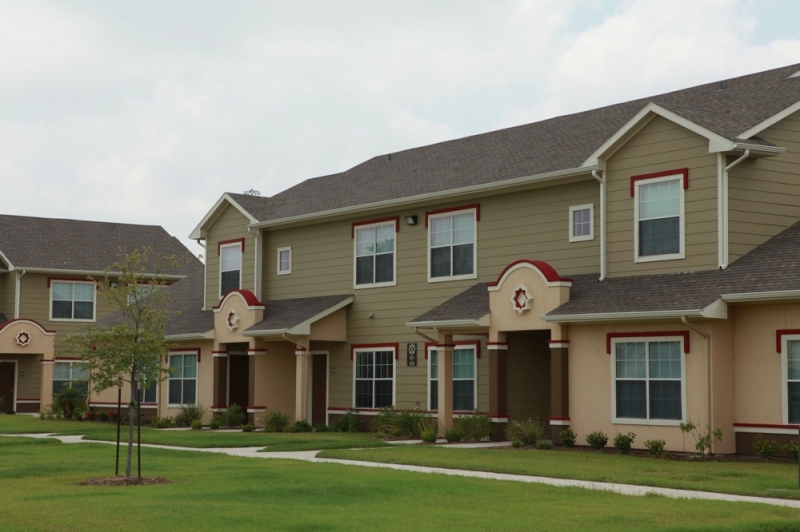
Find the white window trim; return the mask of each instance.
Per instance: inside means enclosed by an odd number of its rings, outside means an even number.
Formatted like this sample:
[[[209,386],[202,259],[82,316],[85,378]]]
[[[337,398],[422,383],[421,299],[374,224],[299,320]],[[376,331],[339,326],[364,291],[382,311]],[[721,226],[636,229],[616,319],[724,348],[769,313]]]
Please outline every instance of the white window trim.
[[[57,280],[53,279],[50,283],[49,308],[49,321],[54,322],[76,322],[91,323],[96,322],[97,316],[97,285],[95,281],[73,280]],[[53,318],[53,289],[55,283],[74,283],[91,284],[95,287],[92,292],[93,296],[92,305],[93,303],[93,319]],[[74,297],[74,289],[73,291],[73,299]]]
[[[277,249],[277,264],[276,268],[277,272],[277,275],[287,275],[292,273],[292,246],[282,247]],[[288,251],[289,255],[289,266],[288,270],[281,270],[281,253],[284,251]]]
[[[141,401],[142,406],[143,405],[153,405],[153,404],[157,405],[160,403],[159,398],[160,389],[160,385],[157,381],[156,386],[156,390],[155,394],[156,398],[155,402],[147,402]],[[139,394],[143,391],[140,387],[139,389]]]
[[[52,380],[54,384],[56,380],[66,382],[72,383],[78,380],[72,378],[72,366],[75,364],[80,364],[84,365],[87,363],[83,360],[62,360],[54,359],[53,376]],[[65,381],[64,379],[55,379],[55,364],[70,364],[70,379]]]
[[[569,242],[577,242],[594,240],[594,205],[593,204],[588,204],[572,206],[569,207]],[[590,231],[589,235],[575,236],[574,233],[574,217],[573,213],[576,211],[584,210],[588,209],[590,212],[589,216],[591,221],[590,226]]]
[[[782,396],[782,423],[789,426],[788,391],[788,341],[800,341],[800,335],[783,335],[781,339],[781,376],[782,382],[781,386]]]
[[[680,336],[644,337],[629,337],[616,339],[612,339],[610,359],[612,381],[611,386],[612,424],[631,425],[674,426],[678,426],[687,420],[687,401],[686,364],[684,348],[684,338]],[[618,418],[616,411],[616,345],[620,343],[648,342],[662,342],[665,341],[677,341],[680,343],[681,363],[681,404],[682,410],[681,414],[682,420],[661,420],[630,418]],[[647,399],[649,412],[649,388]],[[649,366],[647,370],[649,374]]]
[[[396,286],[397,282],[397,226],[395,221],[381,222],[356,226],[353,235],[353,289],[374,288]],[[357,243],[358,241],[357,234],[359,230],[380,227],[383,226],[391,226],[394,234],[393,243],[393,280],[390,282],[364,284],[357,284]]]
[[[219,270],[218,277],[218,286],[219,298],[225,295],[222,292],[222,249],[230,247],[238,247],[240,254],[239,283],[238,289],[242,289],[243,275],[243,259],[242,242],[237,242],[233,243],[219,245],[218,270]],[[233,269],[228,271],[234,271]]]
[[[477,232],[478,224],[476,207],[466,209],[447,212],[428,216],[428,222],[427,233],[428,239],[426,252],[428,267],[427,269],[428,283],[442,282],[467,279],[474,279],[478,277],[477,273],[478,269],[478,237]],[[432,263],[431,258],[431,230],[433,225],[430,221],[437,218],[457,216],[469,212],[473,213],[473,273],[464,275],[436,277],[431,276]]]
[[[471,344],[460,345],[456,344],[454,349],[469,349],[473,351],[474,374],[473,381],[474,406],[477,411],[478,407],[478,346]],[[427,408],[429,411],[433,410],[431,403],[430,385],[431,381],[431,352],[437,350],[436,346],[426,346],[427,362]],[[438,354],[437,356],[437,363],[438,361]]]
[[[392,351],[393,374],[392,381],[392,406],[396,406],[396,400],[397,388],[396,384],[397,374],[397,354],[396,349],[393,345],[392,347],[366,347],[353,349],[352,382],[352,399],[351,403],[354,410],[364,409],[369,410],[375,410],[377,407],[356,407],[356,396],[357,354],[360,352]]]
[[[169,391],[170,381],[174,379],[170,375],[167,379],[167,388],[166,392],[167,396],[167,408],[178,408],[189,405],[198,405],[199,392],[200,388],[199,384],[200,378],[200,372],[199,361],[196,360],[197,376],[194,378],[195,382],[195,403],[183,403],[177,404],[169,403]],[[193,351],[179,352],[170,352],[168,356],[168,367],[171,367],[171,357],[176,356],[193,355],[197,359],[198,356],[197,351],[191,350]],[[191,380],[182,377],[180,380]]]
[[[644,179],[634,182],[634,262],[638,263],[684,259],[685,257],[685,190],[683,186],[683,174],[676,174],[674,175],[648,179]],[[640,186],[675,180],[679,181],[680,201],[679,240],[679,252],[674,254],[654,255],[642,257],[639,256],[639,192]]]

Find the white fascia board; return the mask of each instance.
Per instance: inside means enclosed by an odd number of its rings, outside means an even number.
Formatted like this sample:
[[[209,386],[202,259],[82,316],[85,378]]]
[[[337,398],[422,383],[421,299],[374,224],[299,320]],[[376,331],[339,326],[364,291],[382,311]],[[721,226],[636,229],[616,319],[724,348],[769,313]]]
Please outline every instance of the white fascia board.
[[[288,334],[305,336],[311,334],[311,326],[312,324],[350,304],[354,301],[354,297],[352,296],[347,298],[339,303],[330,307],[308,319],[290,328]]]
[[[541,319],[546,322],[567,323],[594,322],[623,321],[643,321],[671,319],[680,319],[682,316],[703,318],[704,317],[712,317],[703,315],[704,309],[699,310],[690,310],[639,312],[604,313],[590,314],[560,315],[549,315],[541,316]]]
[[[290,332],[290,329],[277,329],[273,330],[266,330],[248,331],[244,331],[240,333],[241,336],[248,337],[256,337],[277,336],[281,336]]]
[[[721,297],[723,301],[730,302],[765,302],[800,299],[800,290],[786,290],[782,291],[757,292],[743,293],[723,294]]]
[[[208,340],[214,338],[214,330],[212,329],[203,333],[192,333],[169,335],[165,335],[164,338],[169,341],[196,340]]]
[[[735,146],[735,150],[749,150],[752,156],[757,155],[774,156],[786,152],[786,148],[778,146],[767,146],[760,144],[749,144],[745,142],[737,142]]]
[[[444,199],[449,200],[454,200],[462,196],[488,192],[499,192],[505,189],[528,184],[533,184],[585,175],[590,179],[592,170],[597,170],[597,166],[584,166],[579,168],[573,168],[540,174],[516,178],[490,183],[470,186],[430,193],[363,204],[307,214],[260,222],[253,222],[249,227],[262,228],[279,226],[288,224],[313,221],[336,216],[359,213],[369,210],[375,210],[393,207],[401,207],[420,202]]]
[[[742,133],[742,134],[737,137],[743,139],[748,139],[787,117],[792,114],[800,110],[800,100],[785,109],[763,121],[755,126]]]
[[[68,275],[85,276],[94,276],[103,277],[108,273],[109,277],[113,277],[122,275],[122,271],[110,271],[106,272],[101,270],[81,270],[59,269],[47,268],[25,267],[16,267],[15,270],[24,270],[29,273]],[[167,281],[178,281],[186,278],[188,276],[181,274],[171,274],[167,275],[163,274],[146,274],[139,274],[143,279],[157,279]]]
[[[490,314],[487,314],[477,320],[458,320],[438,321],[416,322],[409,322],[404,325],[410,328],[419,328],[444,329],[453,328],[476,327],[489,327],[490,323]]]
[[[1,257],[3,261],[8,267],[8,271],[14,271],[15,269],[14,265],[8,259],[3,253],[4,252],[0,251],[0,259]]]
[[[204,238],[207,227],[218,215],[223,202],[227,202],[233,206],[238,210],[246,217],[247,217],[250,224],[254,224],[258,222],[256,219],[227,193],[224,193],[195,228],[189,235],[189,239],[198,240]]]
[[[716,300],[704,308],[701,312],[702,316],[706,318],[717,319],[727,319],[727,305],[721,298]]]

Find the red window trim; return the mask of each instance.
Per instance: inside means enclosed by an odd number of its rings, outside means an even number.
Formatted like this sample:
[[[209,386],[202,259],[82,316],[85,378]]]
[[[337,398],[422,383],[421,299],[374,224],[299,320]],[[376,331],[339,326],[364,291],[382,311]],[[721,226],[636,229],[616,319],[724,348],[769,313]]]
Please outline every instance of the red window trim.
[[[383,348],[388,348],[386,347],[394,348],[395,356],[395,360],[399,360],[399,343],[376,343],[374,344],[352,344],[350,351],[350,359],[354,361],[354,354],[356,349]]]
[[[96,285],[100,284],[98,280],[94,280],[94,281],[84,278],[77,278],[55,277],[47,277],[47,287],[50,289],[52,280],[53,281],[76,282],[92,283],[93,281]]]
[[[782,337],[785,335],[800,335],[800,329],[785,329],[783,330],[776,330],[776,352],[780,354],[782,353]]]
[[[382,222],[386,222],[395,221],[395,230],[398,234],[400,230],[400,221],[399,216],[394,216],[392,217],[388,217],[358,222],[353,222],[351,225],[351,238],[354,238],[356,228],[361,226],[374,224],[378,224]]]
[[[611,353],[611,347],[612,339],[623,338],[643,338],[680,336],[684,338],[683,350],[685,354],[690,353],[690,335],[689,331],[654,331],[652,332],[642,332],[620,333],[607,333],[606,338],[606,351],[609,356]]]
[[[747,423],[734,423],[734,427],[762,428],[785,429],[797,429],[800,425],[796,424],[789,424],[785,425],[781,424],[769,424]]]
[[[180,354],[178,353],[187,354],[194,352],[197,356],[197,362],[200,363],[201,361],[201,348],[194,348],[191,347],[187,348],[168,348],[169,353]],[[168,356],[167,361],[168,363]]]
[[[221,253],[221,247],[228,244],[241,243],[241,251],[244,252],[245,250],[245,238],[242,238],[226,240],[218,242],[218,255],[222,254]]]
[[[476,358],[481,358],[481,340],[465,340],[463,341],[456,341],[452,344],[448,344],[444,346],[456,347],[464,345],[470,345],[475,346]],[[428,360],[428,352],[429,348],[434,347],[442,347],[440,344],[432,342],[425,342],[425,359]]]
[[[652,179],[660,177],[664,177],[674,175],[683,175],[683,189],[689,189],[689,168],[682,168],[680,169],[676,169],[652,173],[633,176],[630,179],[630,196],[634,198],[635,192],[635,182],[643,180]]]
[[[426,211],[425,216],[425,228],[428,228],[429,224],[429,217],[435,215],[447,213],[452,212],[464,211],[466,210],[475,209],[476,215],[476,222],[481,222],[481,216],[480,203],[475,203],[477,204],[472,204],[454,207],[432,210]]]

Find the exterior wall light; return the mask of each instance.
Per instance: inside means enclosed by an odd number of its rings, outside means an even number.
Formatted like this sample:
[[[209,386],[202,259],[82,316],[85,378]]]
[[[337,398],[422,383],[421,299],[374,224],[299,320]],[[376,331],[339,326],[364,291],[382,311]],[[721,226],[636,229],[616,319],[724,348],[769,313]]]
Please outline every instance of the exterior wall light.
[[[410,216],[405,216],[404,219],[407,225],[412,226],[416,225],[417,223],[417,215],[408,215]]]

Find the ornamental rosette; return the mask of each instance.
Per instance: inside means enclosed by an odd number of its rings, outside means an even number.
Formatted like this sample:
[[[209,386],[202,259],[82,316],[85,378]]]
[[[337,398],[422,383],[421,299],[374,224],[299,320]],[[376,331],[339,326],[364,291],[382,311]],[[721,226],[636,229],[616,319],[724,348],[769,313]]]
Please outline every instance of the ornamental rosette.
[[[28,346],[31,342],[31,336],[27,331],[23,330],[18,332],[15,338],[17,344],[23,347]]]
[[[520,284],[512,293],[511,301],[514,309],[520,314],[521,314],[529,310],[532,302],[528,288],[524,285]]]

